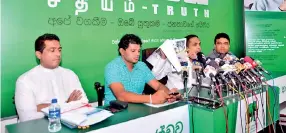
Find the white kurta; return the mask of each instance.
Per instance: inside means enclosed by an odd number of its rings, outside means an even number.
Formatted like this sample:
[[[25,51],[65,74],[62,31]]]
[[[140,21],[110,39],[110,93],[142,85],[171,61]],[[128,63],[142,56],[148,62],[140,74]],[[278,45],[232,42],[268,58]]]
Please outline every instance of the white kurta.
[[[57,98],[59,105],[64,104],[68,99],[71,93],[75,90],[80,90],[82,93],[82,98],[78,101],[72,101],[75,103],[81,102],[82,103],[88,103],[88,100],[79,80],[76,74],[72,71],[68,69],[62,67],[58,67],[54,69],[47,69],[40,65],[39,65],[25,73],[19,77],[16,83],[15,98],[15,102],[20,121],[26,121],[45,117],[42,112],[37,112],[37,104],[51,103],[52,98]]]

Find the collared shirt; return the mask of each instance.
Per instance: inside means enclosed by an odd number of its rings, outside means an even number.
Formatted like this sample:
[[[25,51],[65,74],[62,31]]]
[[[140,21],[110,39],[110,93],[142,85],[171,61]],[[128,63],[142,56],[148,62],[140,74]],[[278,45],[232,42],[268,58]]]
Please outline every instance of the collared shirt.
[[[109,62],[105,68],[105,74],[104,72],[105,82],[105,104],[110,104],[108,103],[112,100],[116,100],[116,99],[110,87],[111,84],[117,82],[121,83],[126,91],[138,94],[142,94],[145,84],[152,80],[153,79],[155,79],[149,68],[148,68],[146,64],[140,61],[135,64],[132,70],[133,71],[129,71],[126,65],[121,56],[120,56]]]
[[[213,51],[206,57],[209,58],[213,59],[218,58],[224,58],[219,56],[223,55],[219,53],[218,53],[214,48]],[[235,56],[230,52],[226,52],[228,53],[224,54],[224,55],[228,54],[231,55]]]
[[[83,103],[88,103],[88,100],[84,91],[76,74],[71,70],[60,67],[53,69],[47,69],[40,65],[39,65],[20,76],[16,82],[15,101],[16,106],[20,121],[24,121],[36,119],[45,117],[42,112],[37,112],[37,105],[40,104],[51,103],[52,98],[57,98],[57,100],[60,105],[65,103],[68,99],[71,93],[75,90],[80,90],[82,93],[82,98],[78,101],[73,101],[76,103],[80,102]]]

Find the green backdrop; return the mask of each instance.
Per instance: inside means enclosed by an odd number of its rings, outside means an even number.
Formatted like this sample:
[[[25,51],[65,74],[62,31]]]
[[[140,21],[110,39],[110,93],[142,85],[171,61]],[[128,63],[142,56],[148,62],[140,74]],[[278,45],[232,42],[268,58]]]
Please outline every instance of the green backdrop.
[[[178,2],[163,0],[133,0],[134,12],[125,12],[124,2],[127,1],[127,10],[133,4],[126,0],[90,0],[88,1],[78,0],[88,4],[88,10],[75,15],[76,7],[76,1],[68,0],[61,0],[56,7],[52,8],[48,6],[49,2],[58,0],[30,0],[20,1],[2,0],[1,7],[2,11],[1,18],[1,104],[1,118],[9,116],[15,115],[15,109],[12,100],[15,90],[15,82],[20,75],[37,65],[36,58],[34,52],[34,42],[37,37],[45,33],[56,33],[60,38],[63,49],[62,54],[62,66],[73,70],[79,77],[83,87],[90,101],[97,101],[97,95],[93,85],[95,81],[103,82],[104,66],[110,61],[118,55],[116,41],[123,35],[127,33],[133,33],[139,35],[144,41],[143,48],[156,47],[160,45],[164,39],[173,38],[181,38],[189,34],[196,34],[201,38],[203,52],[208,55],[213,47],[213,39],[216,34],[220,32],[225,32],[229,34],[231,39],[231,51],[240,57],[244,55],[244,41],[243,0],[208,0],[208,5],[195,4],[187,3],[182,0],[174,0]],[[104,11],[101,6],[107,1],[107,6],[110,7],[110,2],[113,2],[113,11]],[[187,7],[187,16],[181,15],[181,7]],[[174,15],[168,15],[168,6],[173,6]],[[157,14],[154,14],[154,9],[152,4],[158,4]],[[87,6],[77,5],[84,10]],[[187,1],[200,1],[198,0],[184,0]],[[207,16],[205,18],[205,11]]]

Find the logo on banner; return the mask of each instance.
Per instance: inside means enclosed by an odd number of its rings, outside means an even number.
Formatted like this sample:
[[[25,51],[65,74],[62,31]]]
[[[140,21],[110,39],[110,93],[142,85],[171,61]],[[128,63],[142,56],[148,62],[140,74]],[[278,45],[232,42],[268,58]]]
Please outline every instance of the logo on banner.
[[[57,6],[57,5],[60,1],[61,3],[61,0],[48,0],[48,6],[52,8],[58,7]]]
[[[124,0],[122,5],[124,5],[123,9],[120,10],[122,10],[126,13],[133,13],[139,9],[142,10],[153,10],[153,14],[155,15],[158,14],[158,10],[162,10],[162,8],[157,4],[145,5],[140,5],[134,4],[137,2],[130,0]],[[175,9],[173,8],[179,8],[177,7],[176,7],[168,5],[166,10],[168,11],[166,13],[168,16],[172,16],[176,14],[180,14],[182,16],[188,16],[188,12],[189,14],[193,14],[196,18],[197,17],[199,16],[199,9],[198,8],[188,9],[188,7],[184,6],[179,7],[181,11],[179,13],[175,13]],[[75,6],[76,10],[75,11],[75,15],[77,16],[80,14],[78,13],[83,13],[88,11],[88,0],[76,0],[75,2]],[[99,1],[101,2],[100,6],[102,11],[109,12],[113,12],[115,3],[114,0],[103,0]],[[182,0],[185,3],[189,4],[204,5],[208,5],[208,0]],[[47,0],[48,2],[48,6],[52,8],[58,7],[57,6],[57,4],[62,1],[60,0]],[[203,9],[203,14],[200,15],[201,16],[203,16],[205,18],[209,18],[210,13],[209,9]],[[168,1],[173,2],[181,2],[181,0],[168,0]]]
[[[183,129],[183,123],[180,121],[178,121],[175,125],[171,124],[167,125],[161,125],[159,130],[158,128],[156,131],[156,133],[182,133]]]

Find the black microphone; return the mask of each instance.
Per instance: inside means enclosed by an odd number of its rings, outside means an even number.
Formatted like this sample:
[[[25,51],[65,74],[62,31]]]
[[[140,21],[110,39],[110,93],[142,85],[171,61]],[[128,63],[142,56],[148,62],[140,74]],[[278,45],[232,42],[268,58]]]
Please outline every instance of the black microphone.
[[[227,78],[220,72],[219,71],[218,75],[225,83],[226,84],[230,81],[227,81]]]
[[[197,58],[199,62],[203,65],[203,68],[207,67],[206,66],[206,57],[205,56],[202,52],[198,52],[197,54]]]
[[[203,63],[197,60],[193,60],[193,64],[196,66],[200,66],[203,68],[199,70],[200,69],[195,69],[195,71],[197,75],[201,75],[205,78],[206,77],[203,71],[203,69],[206,67],[202,66],[203,64]],[[204,63],[206,63],[205,61]]]
[[[242,85],[243,82],[240,76],[234,71],[232,71],[232,73],[238,80]]]
[[[223,59],[226,55],[227,54],[219,54],[218,58]]]

